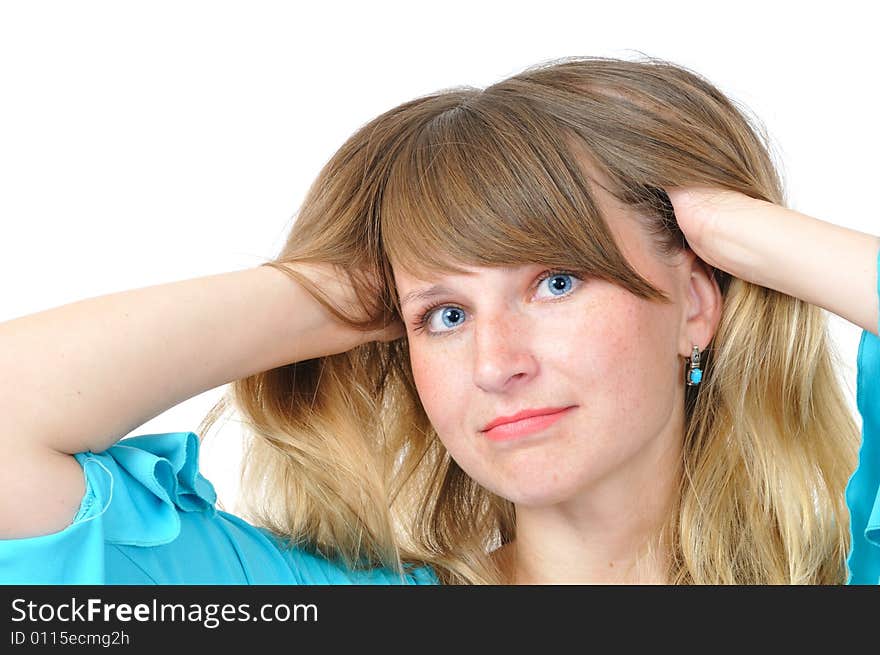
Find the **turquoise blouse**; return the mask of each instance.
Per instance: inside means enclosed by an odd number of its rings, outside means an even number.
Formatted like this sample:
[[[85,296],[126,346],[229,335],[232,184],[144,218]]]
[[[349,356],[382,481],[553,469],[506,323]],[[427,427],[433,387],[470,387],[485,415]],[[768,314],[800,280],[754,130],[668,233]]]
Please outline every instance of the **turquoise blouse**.
[[[74,455],[84,469],[86,489],[78,511],[70,525],[56,533],[34,537],[0,541],[0,584],[289,584],[320,585],[351,584],[439,584],[431,566],[410,567],[402,578],[387,568],[357,572],[297,547],[286,549],[274,534],[215,507],[216,493],[211,483],[199,472],[199,439],[193,431],[127,437],[101,453],[86,452]],[[863,330],[857,357],[857,406],[863,420],[859,462],[846,487],[845,496],[850,512],[851,549],[847,562],[850,574],[848,584],[880,584],[880,363],[880,338]]]

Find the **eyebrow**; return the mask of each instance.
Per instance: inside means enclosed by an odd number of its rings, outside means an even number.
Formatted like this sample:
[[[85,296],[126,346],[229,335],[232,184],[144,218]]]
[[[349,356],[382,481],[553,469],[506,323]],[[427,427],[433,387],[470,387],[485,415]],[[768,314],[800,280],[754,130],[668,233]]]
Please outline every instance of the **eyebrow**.
[[[401,307],[405,306],[410,303],[417,300],[425,300],[442,295],[455,293],[452,289],[442,285],[435,285],[422,290],[415,290],[404,295],[401,299]]]

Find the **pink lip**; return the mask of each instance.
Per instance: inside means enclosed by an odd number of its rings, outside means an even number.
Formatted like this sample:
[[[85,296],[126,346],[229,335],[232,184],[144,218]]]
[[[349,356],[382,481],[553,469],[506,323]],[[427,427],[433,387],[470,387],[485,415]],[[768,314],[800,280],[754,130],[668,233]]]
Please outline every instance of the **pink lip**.
[[[517,420],[498,424],[487,430],[483,430],[482,434],[492,441],[502,441],[521,437],[545,429],[566,415],[573,407],[569,407],[550,413],[530,416]]]

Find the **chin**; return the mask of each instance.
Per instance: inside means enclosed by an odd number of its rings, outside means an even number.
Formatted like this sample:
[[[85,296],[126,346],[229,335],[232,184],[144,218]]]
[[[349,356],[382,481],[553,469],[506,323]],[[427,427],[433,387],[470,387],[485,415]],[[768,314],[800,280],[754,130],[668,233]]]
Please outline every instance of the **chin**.
[[[530,483],[524,482],[516,486],[506,485],[495,493],[519,506],[536,508],[552,506],[570,499],[575,495],[574,485],[562,484],[559,480],[552,483],[545,481],[534,481]]]

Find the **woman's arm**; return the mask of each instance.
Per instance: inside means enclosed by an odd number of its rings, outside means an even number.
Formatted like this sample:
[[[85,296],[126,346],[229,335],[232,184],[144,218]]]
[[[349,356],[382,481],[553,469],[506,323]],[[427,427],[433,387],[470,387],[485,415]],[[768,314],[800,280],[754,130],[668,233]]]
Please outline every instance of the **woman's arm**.
[[[0,467],[0,538],[48,533],[66,526],[72,518],[84,490],[82,472],[71,454],[85,451],[102,452],[141,424],[187,399],[225,383],[292,362],[346,351],[378,334],[354,331],[340,324],[298,284],[272,267],[257,267],[95,297],[0,323],[0,397],[4,401],[0,417]],[[316,281],[313,269],[297,268]],[[333,279],[325,289],[332,292]]]
[[[299,285],[271,267],[256,267],[95,297],[0,323],[0,396],[7,404],[0,416],[0,444],[28,441],[64,453],[105,450],[133,429],[170,408],[202,392],[261,371],[334,352],[343,345],[354,346],[357,340],[332,322],[330,314]]]
[[[878,331],[877,263],[880,237],[839,226],[771,203],[765,203],[759,210],[750,214],[744,224],[738,227],[731,224],[720,226],[729,249],[738,251],[747,263],[743,270],[749,281],[782,292],[823,308],[876,335]]]
[[[668,191],[680,226],[696,254],[708,263],[747,281],[776,290],[821,307],[878,336],[880,317],[877,271],[880,237],[826,222],[781,206],[731,191],[700,188]]]

